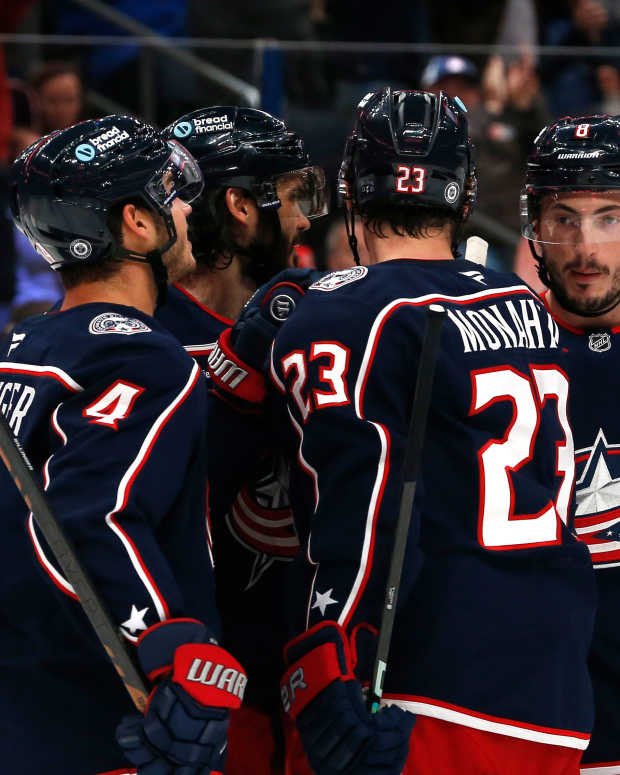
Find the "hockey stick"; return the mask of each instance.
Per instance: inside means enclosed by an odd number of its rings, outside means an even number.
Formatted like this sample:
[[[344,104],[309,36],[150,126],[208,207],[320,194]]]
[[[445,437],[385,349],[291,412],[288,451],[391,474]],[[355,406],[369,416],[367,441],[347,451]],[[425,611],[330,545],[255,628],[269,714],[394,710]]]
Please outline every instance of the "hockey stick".
[[[464,259],[480,264],[485,267],[487,258],[488,242],[482,238],[476,235],[472,235],[467,239]]]
[[[133,663],[127,645],[113,623],[111,618],[85,570],[78,559],[74,548],[50,509],[43,490],[34,478],[32,466],[25,452],[7,424],[6,420],[0,412],[0,456],[60,565],[68,581],[72,586],[103,647],[122,680],[134,704],[139,711],[144,711],[149,693],[142,677]]]
[[[402,574],[407,540],[416,490],[418,472],[425,433],[442,327],[446,312],[440,305],[430,304],[427,308],[427,320],[418,367],[418,372],[403,465],[403,483],[399,513],[394,536],[394,540],[378,639],[377,649],[368,700],[371,713],[376,713],[379,707],[390,648],[398,594]]]

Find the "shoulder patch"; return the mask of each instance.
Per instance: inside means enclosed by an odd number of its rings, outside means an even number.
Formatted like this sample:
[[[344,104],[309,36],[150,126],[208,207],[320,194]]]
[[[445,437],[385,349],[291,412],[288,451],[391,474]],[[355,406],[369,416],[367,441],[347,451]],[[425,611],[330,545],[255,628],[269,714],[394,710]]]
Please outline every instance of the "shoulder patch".
[[[149,332],[153,330],[139,319],[127,317],[119,313],[113,312],[107,312],[99,315],[92,319],[89,325],[89,332],[94,335],[107,334],[117,334],[128,335]]]
[[[331,291],[361,279],[366,276],[368,269],[364,266],[358,266],[348,269],[338,270],[323,277],[321,279],[309,286],[309,290]]]

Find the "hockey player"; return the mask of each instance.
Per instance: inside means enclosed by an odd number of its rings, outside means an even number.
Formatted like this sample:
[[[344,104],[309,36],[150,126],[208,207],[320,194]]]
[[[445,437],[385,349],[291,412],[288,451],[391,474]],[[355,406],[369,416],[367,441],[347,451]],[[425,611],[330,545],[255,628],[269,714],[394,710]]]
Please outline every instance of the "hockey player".
[[[91,775],[104,772],[129,773],[124,753],[141,774],[162,775],[181,771],[198,775],[223,770],[228,709],[240,705],[246,676],[234,658],[215,643],[219,627],[205,523],[205,381],[198,366],[151,315],[167,285],[195,266],[187,234],[188,203],[202,191],[201,170],[187,151],[144,122],[118,115],[84,122],[46,137],[26,149],[11,169],[11,205],[16,224],[61,278],[67,293],[59,311],[29,319],[15,329],[0,369],[0,408],[39,473],[53,511],[62,524],[153,689],[145,716],[130,715],[114,730],[133,705],[95,636],[73,591],[4,467],[0,472],[0,501],[3,520],[1,603],[3,618],[0,653],[3,718],[0,739],[3,769],[31,775]],[[235,678],[223,684],[210,681],[217,671]],[[214,669],[196,674],[187,667],[209,663]]]
[[[278,119],[260,110],[228,105],[200,109],[179,118],[165,130],[168,137],[182,143],[198,161],[205,179],[205,189],[190,218],[190,237],[198,267],[171,287],[166,303],[159,307],[156,315],[206,370],[207,359],[221,333],[230,326],[256,288],[289,265],[294,247],[312,220],[327,213],[327,192],[323,170],[311,164],[301,138]],[[250,688],[243,707],[231,715],[226,775],[264,774],[278,771],[278,756],[281,760],[278,683],[281,670],[282,619],[279,605],[283,569],[299,548],[287,495],[287,471],[274,448],[274,437],[267,428],[258,445],[238,445],[232,463],[221,455],[221,425],[228,437],[228,408],[219,403],[209,423],[210,510],[217,551],[216,574],[223,644],[237,656],[248,671]],[[245,417],[243,432],[255,421]],[[307,273],[291,271],[290,276],[297,279]]]
[[[292,639],[284,650],[289,667],[282,682],[283,705],[298,730],[311,770],[293,745],[289,754],[289,773],[460,774],[544,775],[576,773],[593,723],[591,689],[586,663],[594,610],[594,580],[586,549],[567,526],[574,472],[573,441],[567,419],[568,381],[563,370],[557,326],[539,299],[515,275],[501,274],[452,256],[458,229],[474,204],[476,184],[464,106],[457,98],[385,88],[362,99],[341,167],[341,193],[350,213],[351,236],[364,239],[372,264],[335,272],[316,282],[274,340],[271,377],[282,395],[296,442],[292,503],[302,550],[295,558],[287,584]],[[446,311],[416,501],[410,529],[383,696],[385,707],[372,717],[365,708],[360,685],[369,680],[398,511],[403,460],[427,304],[440,304]]]
[[[620,117],[593,115],[563,119],[543,130],[536,139],[528,164],[522,199],[523,232],[538,263],[539,275],[548,288],[542,297],[560,326],[560,343],[568,352],[568,372],[571,382],[569,409],[575,444],[576,479],[575,492],[575,525],[577,534],[590,550],[598,588],[598,605],[589,664],[594,693],[595,721],[591,741],[583,756],[581,772],[588,775],[620,775],[620,632],[616,612],[620,586],[620,508],[618,453],[620,446],[620,422],[617,409],[617,396],[620,385],[616,352],[620,342]]]

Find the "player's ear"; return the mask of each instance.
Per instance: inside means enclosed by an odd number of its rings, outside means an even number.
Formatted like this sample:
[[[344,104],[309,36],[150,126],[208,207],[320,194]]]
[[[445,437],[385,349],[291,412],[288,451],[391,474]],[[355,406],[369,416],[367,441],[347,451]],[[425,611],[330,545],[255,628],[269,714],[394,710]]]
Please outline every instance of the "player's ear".
[[[252,220],[256,210],[256,205],[252,197],[242,188],[227,188],[225,195],[226,204],[233,218],[240,223],[248,224]]]
[[[129,203],[123,207],[121,218],[122,240],[122,244],[129,249],[139,250],[141,252],[150,249],[151,243],[157,238],[157,227],[154,216],[147,207],[141,207],[137,204]]]
[[[151,213],[146,209],[132,203],[129,203],[123,206],[121,222],[124,234],[124,242],[126,241],[126,237],[143,240],[149,238],[151,232],[154,227],[154,221]]]

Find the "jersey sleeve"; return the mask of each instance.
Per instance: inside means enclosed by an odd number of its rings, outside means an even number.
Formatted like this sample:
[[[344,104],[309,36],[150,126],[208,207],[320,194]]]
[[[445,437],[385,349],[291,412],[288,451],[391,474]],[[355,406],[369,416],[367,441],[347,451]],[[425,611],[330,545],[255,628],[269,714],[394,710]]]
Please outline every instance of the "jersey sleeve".
[[[204,527],[206,464],[202,432],[206,407],[206,388],[199,367],[188,358],[171,357],[167,348],[142,347],[136,352],[119,353],[112,369],[99,368],[99,374],[57,406],[51,416],[52,453],[43,468],[44,484],[51,506],[119,626],[128,639],[136,641],[141,631],[156,622],[185,613],[184,597],[176,579],[176,567],[183,560],[170,536],[176,531],[198,541],[187,547],[187,553],[201,553],[200,540],[204,541],[204,574],[210,574]],[[40,562],[62,592],[74,596],[73,588],[63,577],[30,516],[29,530]]]
[[[360,626],[378,627],[385,590],[402,485],[402,468],[420,341],[406,334],[396,317],[376,332],[369,321],[366,331],[335,321],[330,330],[344,332],[341,340],[308,338],[305,328],[291,320],[277,339],[272,355],[272,379],[286,401],[289,418],[297,437],[296,453],[299,488],[291,488],[298,530],[306,543],[305,572],[298,575],[304,589],[292,605],[297,611],[297,632],[324,619],[338,620],[350,633]],[[404,584],[414,583],[417,572],[419,526],[414,513],[409,535],[408,565]]]

